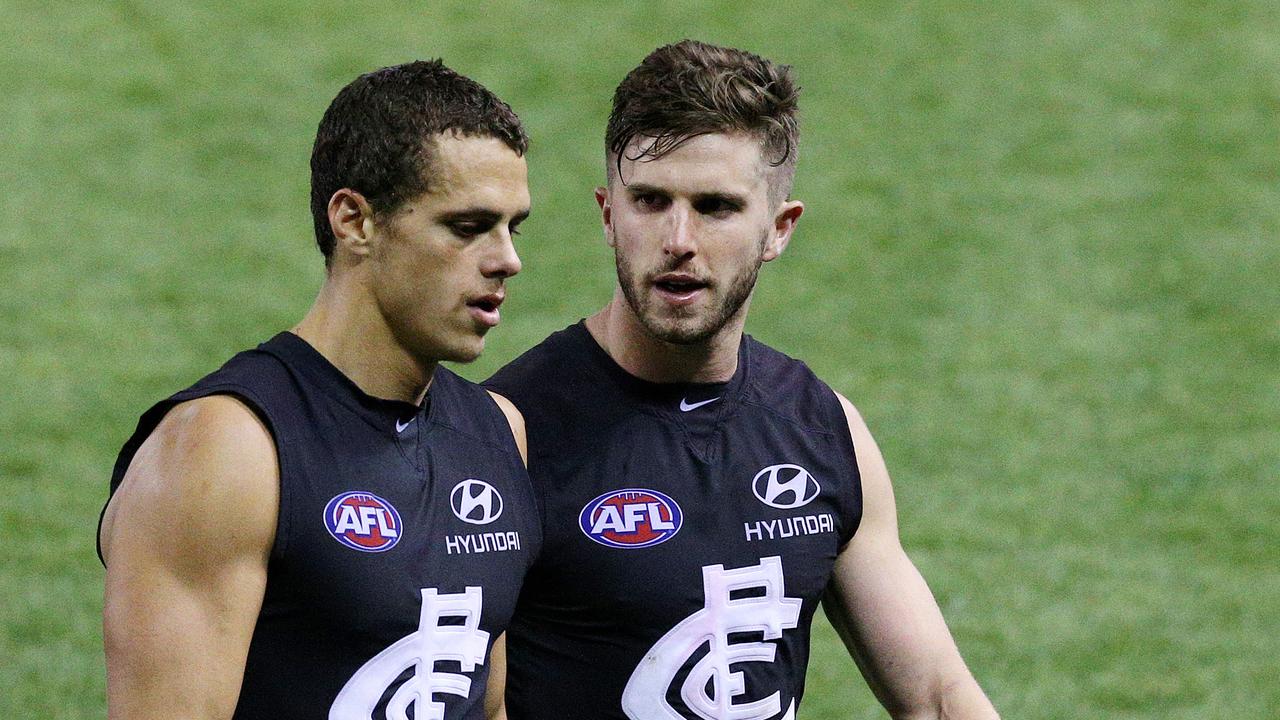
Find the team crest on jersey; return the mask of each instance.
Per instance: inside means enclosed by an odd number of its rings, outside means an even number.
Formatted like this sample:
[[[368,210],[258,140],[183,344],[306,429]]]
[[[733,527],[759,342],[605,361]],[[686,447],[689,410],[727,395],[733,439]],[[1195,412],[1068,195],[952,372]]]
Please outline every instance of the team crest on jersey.
[[[390,549],[399,541],[402,529],[400,516],[391,503],[375,495],[361,491],[349,491],[336,496],[327,503],[324,513],[324,521],[329,532],[337,541],[350,548],[364,552],[382,552]]]
[[[681,528],[683,516],[678,504],[669,496],[654,490],[631,488],[607,492],[589,502],[581,511],[579,520],[582,531],[595,542],[614,548],[642,548],[659,544],[673,537]]]
[[[471,697],[472,675],[485,661],[489,646],[490,633],[479,628],[483,612],[483,589],[477,586],[467,586],[464,593],[440,593],[434,588],[422,589],[418,629],[381,651],[357,670],[340,691],[329,711],[328,720],[408,720],[411,714],[417,720],[444,720],[446,707],[443,696]]]
[[[643,657],[629,678],[622,695],[622,709],[631,720],[682,720],[689,717],[672,707],[669,699],[676,694],[699,720],[795,720],[795,698],[783,709],[785,687],[750,687],[746,665],[778,662],[777,650],[785,631],[799,627],[803,599],[787,596],[781,556],[762,557],[758,564],[728,570],[721,564],[702,567],[704,606],[670,629]]]

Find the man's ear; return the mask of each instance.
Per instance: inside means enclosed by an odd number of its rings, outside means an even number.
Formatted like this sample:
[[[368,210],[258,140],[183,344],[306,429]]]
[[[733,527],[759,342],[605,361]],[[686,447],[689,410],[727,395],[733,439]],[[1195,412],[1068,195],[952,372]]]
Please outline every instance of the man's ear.
[[[347,188],[343,188],[336,191],[330,199],[327,209],[329,224],[335,239],[334,253],[345,252],[357,257],[363,257],[369,255],[371,239],[374,233],[374,225],[373,210],[361,193]]]
[[[596,201],[601,210],[601,216],[606,242],[611,247],[615,246],[614,234],[612,225],[611,208],[607,187],[597,187],[594,192]]]
[[[789,243],[796,224],[805,209],[801,201],[786,201],[780,205],[779,209],[775,216],[769,237],[762,254],[762,260],[766,262],[776,259],[785,250]]]

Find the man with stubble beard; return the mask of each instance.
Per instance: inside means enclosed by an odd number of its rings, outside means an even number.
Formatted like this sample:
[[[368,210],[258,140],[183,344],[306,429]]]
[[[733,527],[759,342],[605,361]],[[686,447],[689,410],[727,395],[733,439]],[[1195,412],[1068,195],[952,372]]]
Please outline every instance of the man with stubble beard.
[[[655,50],[618,86],[606,135],[607,186],[596,191],[607,242],[615,251],[619,286],[600,312],[552,336],[501,370],[487,384],[511,399],[527,419],[530,471],[542,514],[545,545],[526,582],[508,638],[507,710],[511,719],[766,720],[795,718],[804,687],[812,616],[821,602],[877,696],[895,718],[995,719],[996,713],[962,661],[930,590],[900,546],[892,488],[881,455],[857,410],[802,364],[743,334],[758,270],[786,249],[805,206],[789,198],[797,152],[796,90],[788,68],[743,51],[687,41]]]

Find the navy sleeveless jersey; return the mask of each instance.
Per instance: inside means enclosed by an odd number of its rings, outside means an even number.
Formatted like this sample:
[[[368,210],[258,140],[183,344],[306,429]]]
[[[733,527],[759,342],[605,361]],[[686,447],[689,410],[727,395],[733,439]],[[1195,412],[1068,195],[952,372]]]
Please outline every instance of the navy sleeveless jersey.
[[[854,533],[862,515],[860,483],[848,425],[837,396],[804,365],[744,336],[734,378],[719,385],[655,384],[636,379],[617,366],[580,323],[555,334],[498,372],[486,384],[513,400],[526,418],[531,476],[545,525],[543,552],[529,573],[508,637],[507,709],[511,719],[762,720],[793,717],[804,690],[811,620],[826,587],[838,552]]]
[[[240,353],[219,370],[147,411],[118,458],[110,486],[114,493],[139,446],[175,404],[213,394],[233,395],[253,410],[271,430],[280,462],[280,507],[262,609],[253,634],[235,718],[363,719],[370,718],[482,718],[491,644],[508,626],[522,579],[537,552],[541,537],[531,488],[505,416],[485,390],[438,366],[424,407],[370,397],[296,334],[282,333],[255,349]]]

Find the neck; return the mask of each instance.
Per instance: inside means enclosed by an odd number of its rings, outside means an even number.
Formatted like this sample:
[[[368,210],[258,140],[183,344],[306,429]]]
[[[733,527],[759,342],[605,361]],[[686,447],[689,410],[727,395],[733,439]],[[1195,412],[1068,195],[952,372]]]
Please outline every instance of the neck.
[[[618,365],[631,375],[647,381],[659,383],[689,382],[708,383],[729,381],[737,370],[738,352],[742,337],[749,300],[727,324],[706,340],[689,344],[670,343],[654,337],[644,326],[618,289],[610,303],[586,321],[587,328],[595,340]]]
[[[376,302],[358,283],[337,281],[331,272],[327,277],[311,309],[292,331],[307,342],[367,394],[374,397],[421,404],[432,379],[436,362],[421,362],[402,347],[378,310]]]

